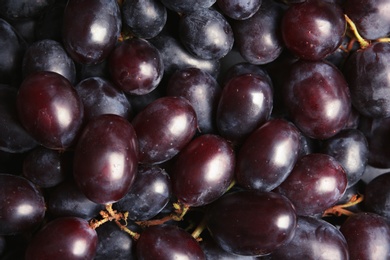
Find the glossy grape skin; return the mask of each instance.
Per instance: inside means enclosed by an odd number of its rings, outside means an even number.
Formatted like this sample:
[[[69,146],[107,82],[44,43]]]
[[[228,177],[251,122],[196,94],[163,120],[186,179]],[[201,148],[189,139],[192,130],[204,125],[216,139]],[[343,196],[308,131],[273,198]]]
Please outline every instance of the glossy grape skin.
[[[305,259],[328,260],[336,259],[341,260],[349,260],[348,246],[344,237],[338,228],[323,220],[317,218],[305,216],[298,216],[297,223],[294,236],[290,242],[278,248],[271,253],[271,259],[284,260],[298,260]]]
[[[44,197],[39,189],[32,183],[25,178],[19,176],[1,173],[0,178],[0,235],[11,235],[31,231],[43,222],[46,210]]]
[[[14,88],[7,85],[0,84],[0,150],[2,151],[12,153],[22,153],[32,149],[38,145],[35,139],[25,130],[20,121],[18,117],[16,105],[17,89]]]
[[[47,203],[47,212],[52,218],[67,217],[76,217],[85,219],[89,220],[98,216],[100,211],[104,209],[102,205],[94,202],[87,198],[77,185],[72,179],[68,179],[48,191],[46,199]]]
[[[120,116],[111,114],[107,114],[92,118],[84,128],[75,148],[73,174],[76,182],[81,190],[88,198],[94,202],[102,204],[109,204],[117,201],[124,197],[130,188],[134,181],[137,170],[139,149],[137,136],[133,127],[127,120]]]
[[[245,60],[253,64],[261,65],[262,64],[266,64],[276,59],[282,52],[284,48],[284,44],[281,36],[279,30],[283,14],[283,10],[280,5],[275,4],[273,1],[267,0],[263,0],[260,9],[250,18],[245,20],[232,22],[236,45],[240,53]]]
[[[22,124],[26,129],[39,143],[48,148],[63,150],[68,148],[73,145],[82,123],[83,117],[83,105],[76,91],[68,80],[59,74],[47,71],[42,71],[31,74],[24,80],[19,88],[16,102],[19,118]]]
[[[25,41],[21,38],[12,26],[6,21],[0,18],[0,35],[2,35],[0,42],[0,83],[5,84],[15,83],[20,81],[19,77],[21,76],[21,66],[26,45]]]
[[[58,151],[46,148],[42,146],[38,146],[27,154],[23,162],[23,176],[25,177],[35,184],[40,187],[45,188],[53,187],[59,184],[66,178],[67,174],[66,159],[66,155]]]
[[[142,39],[132,38],[117,45],[109,57],[109,70],[111,78],[116,85],[127,94],[143,95],[149,93],[157,87],[162,78],[164,70],[164,63],[157,48],[155,47],[146,40]]]
[[[282,183],[290,173],[298,159],[301,141],[301,135],[299,130],[291,123],[283,119],[272,119],[254,131],[244,142],[239,151],[237,157],[237,165],[235,173],[237,184],[247,189],[254,189],[262,191],[271,191]]]
[[[366,39],[372,40],[384,37],[387,37],[390,33],[390,19],[388,15],[390,8],[387,0],[377,0],[371,1],[361,0],[349,1],[351,0],[346,0],[344,6],[345,13],[355,24],[361,36]]]
[[[56,219],[46,224],[42,229],[37,232],[29,243],[25,254],[26,260],[34,260],[38,259],[42,260],[63,259],[71,260],[84,259],[93,259],[96,253],[98,239],[96,231],[90,227],[88,221],[86,220],[74,217],[65,217]]]
[[[238,20],[244,20],[249,18],[253,16],[259,9],[262,3],[262,0],[248,0],[244,1],[230,0],[217,0],[218,7],[220,8],[222,13],[227,16],[233,19]]]
[[[169,9],[179,13],[189,13],[195,11],[201,10],[202,9],[211,7],[216,1],[217,0],[199,0],[195,1],[187,0],[161,0],[162,3]]]
[[[185,69],[178,70],[170,77],[166,87],[166,95],[171,96],[182,96],[189,100],[196,112],[199,131],[204,134],[209,133],[213,133],[217,132],[215,119],[218,102],[221,94],[221,88],[217,81],[209,73],[197,68],[183,68]]]
[[[282,20],[281,29],[283,40],[289,50],[300,58],[310,60],[320,60],[336,50],[341,44],[346,28],[346,22],[344,17],[342,8],[336,4],[329,3],[325,1],[307,1],[303,3],[291,5],[285,13]]]
[[[132,220],[147,220],[152,218],[158,214],[166,206],[170,199],[172,194],[171,187],[171,181],[169,176],[165,170],[157,166],[151,166],[139,165],[136,177],[132,186],[126,195],[120,200],[114,204],[114,208],[120,212],[128,212],[128,218]]]
[[[254,256],[264,255],[268,254],[280,246],[290,241],[293,237],[296,226],[296,215],[294,207],[290,201],[285,197],[279,194],[271,192],[247,191],[238,191],[227,194],[213,203],[208,213],[208,220],[207,227],[215,241],[220,246],[226,251],[234,254]]]
[[[347,187],[350,187],[355,184],[360,180],[364,173],[368,160],[368,144],[366,139],[363,133],[356,129],[345,129],[329,139],[325,140],[322,145],[322,152],[330,155],[340,162],[344,169],[347,175],[348,183]]]
[[[376,177],[369,182],[367,184],[364,191],[364,207],[367,211],[375,213],[384,217],[390,220],[390,192],[389,188],[390,182],[390,172],[386,172]]]
[[[139,162],[143,164],[154,164],[161,163],[173,158],[192,138],[196,132],[197,128],[197,122],[196,113],[189,101],[182,97],[164,97],[156,100],[151,103],[136,115],[132,122],[138,138],[140,150]]]
[[[341,225],[340,230],[343,234],[348,244],[350,259],[360,259],[385,260],[390,258],[390,227],[386,219],[376,214],[363,212],[364,213],[358,213],[351,216]]]
[[[204,260],[205,258],[203,251],[197,241],[186,231],[174,225],[158,225],[156,226],[151,226],[145,229],[141,234],[136,245],[136,254],[138,260],[149,260],[162,259],[160,260],[179,259]]]
[[[84,64],[95,64],[103,61],[110,53],[115,46],[122,26],[120,10],[117,1],[113,0],[69,0],[64,11],[63,28],[63,43],[65,48],[74,61]],[[87,13],[85,10],[89,10]]]
[[[216,118],[217,126],[220,134],[224,137],[232,141],[241,141],[246,137],[254,130],[266,122],[269,118],[271,114],[273,106],[273,87],[268,77],[263,77],[259,75],[249,74],[244,74],[233,78],[224,85],[218,105]]]
[[[75,87],[76,90],[83,103],[84,109],[84,121],[87,122],[91,119],[97,116],[104,114],[115,114],[123,117],[130,120],[133,118],[133,114],[132,107],[129,101],[124,93],[116,87],[109,81],[103,78],[99,77],[91,77],[83,80],[78,83]]]
[[[335,67],[329,63],[322,61],[313,62],[300,60],[293,64],[289,74],[285,80],[283,97],[285,106],[295,125],[306,135],[311,138],[318,139],[327,139],[338,133],[346,124],[351,112],[351,99],[348,86],[342,73]]]
[[[189,52],[202,59],[220,59],[225,56],[232,49],[234,41],[233,31],[230,25],[224,17],[224,16],[217,11],[212,9],[202,9],[195,12],[189,13],[181,17],[179,24],[179,33],[181,42]]]
[[[209,204],[216,200],[224,194],[232,181],[234,176],[235,158],[235,154],[231,145],[224,139],[219,136],[206,134],[198,137],[193,140],[184,148],[183,148],[175,159],[175,163],[173,169],[170,174],[172,181],[172,187],[173,193],[181,203],[190,206],[201,206]]]
[[[334,158],[328,155],[319,153],[313,153],[302,157],[297,161],[293,169],[286,179],[275,189],[275,191],[285,196],[291,200],[295,207],[298,215],[306,215],[304,216],[319,214],[335,204],[345,192],[347,185],[347,177],[345,172],[340,163]]]
[[[159,50],[163,60],[164,64],[164,75],[171,76],[177,69],[181,69],[191,67],[195,67],[203,70],[208,73],[214,77],[218,75],[220,68],[220,64],[219,60],[207,60],[196,57],[188,52],[178,39],[168,34],[161,33],[149,41]]]
[[[390,43],[380,42],[376,42],[364,49],[361,49],[351,54],[344,65],[344,74],[350,88],[352,103],[357,110],[364,116],[376,118],[380,117],[382,118],[390,116],[390,80],[387,76],[390,70]]]
[[[48,6],[54,2],[54,0],[33,1],[23,0],[2,0],[0,6],[0,15],[6,19],[20,19],[33,18],[39,16]]]
[[[66,78],[72,83],[74,83],[76,79],[76,71],[75,66],[73,61],[65,51],[61,44],[56,41],[47,39],[49,40],[36,41],[29,46],[26,51],[23,60],[22,68],[24,77],[25,77],[34,72],[39,71],[52,71],[62,75]]]
[[[148,39],[154,37],[161,32],[166,23],[167,17],[167,11],[164,5],[160,1],[154,0],[128,0],[123,2],[121,9],[122,17],[123,21],[123,25],[131,31],[131,33],[140,38]]]

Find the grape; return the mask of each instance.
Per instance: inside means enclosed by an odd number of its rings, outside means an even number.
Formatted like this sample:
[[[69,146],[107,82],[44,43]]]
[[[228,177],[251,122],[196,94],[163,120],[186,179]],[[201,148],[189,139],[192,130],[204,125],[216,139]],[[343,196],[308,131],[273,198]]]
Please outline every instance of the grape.
[[[344,65],[344,75],[349,85],[353,106],[363,115],[369,117],[377,118],[379,117],[384,118],[390,116],[390,81],[387,76],[390,69],[390,44],[378,42],[372,44],[365,49],[361,49],[351,54]]]
[[[131,32],[133,34],[138,37],[147,39],[155,37],[162,30],[166,23],[167,17],[167,11],[164,5],[160,1],[154,0],[128,0],[123,2],[121,9],[123,20],[124,26],[127,26]],[[142,20],[142,23],[138,22]]]
[[[140,165],[134,182],[127,194],[114,205],[115,209],[121,212],[128,212],[128,218],[132,220],[147,220],[157,215],[167,204],[172,194],[171,189],[171,181],[169,176],[165,170],[157,166],[150,166]]]
[[[75,87],[76,90],[83,103],[84,109],[84,121],[87,122],[94,117],[104,114],[115,114],[123,117],[127,119],[131,120],[133,116],[133,113],[131,105],[125,94],[120,90],[114,86],[111,82],[100,77],[90,77],[92,78],[87,78],[79,82]]]
[[[235,42],[240,53],[245,60],[253,64],[266,64],[276,59],[280,55],[284,48],[283,40],[280,34],[279,29],[283,13],[283,9],[272,1],[270,0],[263,0],[260,8],[253,16],[248,19],[240,21],[233,21],[232,25],[235,37]]]
[[[152,260],[159,259],[163,260],[167,259],[186,259],[201,260],[205,259],[204,253],[196,240],[188,233],[184,230],[174,225],[161,225],[157,226],[153,226],[149,227],[142,232],[136,246],[137,260]]]
[[[103,61],[108,56],[115,46],[122,26],[120,10],[116,0],[69,0],[64,11],[63,28],[63,42],[65,48],[74,61],[84,64],[95,64]]]
[[[179,30],[181,43],[185,46],[188,51],[198,57],[204,59],[220,59],[226,55],[232,48],[234,42],[233,31],[230,25],[223,16],[222,14],[212,9],[203,9],[196,12],[189,13],[182,16],[179,23]]]
[[[164,162],[173,158],[192,138],[196,132],[197,126],[197,122],[196,113],[188,100],[182,97],[164,97],[156,100],[151,103],[136,115],[132,122],[138,138],[140,150],[139,162],[145,164],[155,164]]]
[[[322,145],[322,152],[332,156],[341,163],[347,175],[348,183],[347,188],[355,184],[360,180],[364,173],[368,160],[368,144],[366,139],[362,132],[356,129],[347,129],[343,130],[334,136],[329,139],[325,140]]]
[[[364,192],[364,205],[366,210],[377,214],[382,216],[390,220],[390,191],[388,188],[390,184],[390,172],[386,172],[376,177],[369,182],[366,186]]]
[[[70,260],[83,259],[93,259],[96,253],[98,239],[96,231],[90,227],[88,222],[86,220],[74,217],[65,217],[56,219],[46,224],[42,229],[37,232],[29,243],[26,251],[25,258],[27,260],[34,260],[38,259],[42,260],[59,259],[66,259]]]
[[[25,130],[20,121],[18,117],[16,105],[17,89],[14,88],[7,85],[0,84],[0,140],[0,150],[5,152],[14,153],[22,153],[32,149],[38,145],[35,139]]]
[[[8,174],[0,173],[0,235],[11,235],[31,231],[43,222],[45,211],[45,203],[44,198],[41,192],[33,183],[22,177]]]
[[[229,186],[233,179],[235,163],[235,154],[230,144],[224,139],[216,135],[207,135],[205,134],[198,137],[193,140],[184,148],[180,152],[176,158],[173,168],[170,174],[172,179],[172,187],[173,193],[181,203],[190,206],[199,206],[208,204],[222,196]]]
[[[53,40],[44,40],[40,41],[37,41],[30,45],[27,49],[23,59],[23,66],[22,66],[24,77],[25,77],[34,72],[39,71],[52,71],[62,75],[66,78],[72,83],[74,83],[76,79],[76,73],[75,66],[73,61],[68,55],[65,51],[60,43]]]
[[[272,119],[254,131],[245,141],[238,152],[237,159],[237,164],[235,172],[237,183],[243,187],[249,189],[255,189],[263,191],[271,191],[282,183],[290,173],[294,166],[298,158],[300,146],[301,135],[299,130],[291,123],[283,119]]]
[[[246,138],[252,131],[266,122],[270,117],[273,105],[273,87],[268,77],[260,75],[248,74],[243,74],[232,78],[224,85],[218,105],[216,117],[217,126],[220,134],[224,137],[230,140],[239,142]]]
[[[384,260],[390,258],[390,227],[384,218],[376,214],[363,212],[364,213],[358,213],[351,216],[341,225],[340,230],[346,239],[349,249],[350,259],[367,259]]]
[[[296,226],[296,215],[294,207],[290,201],[285,197],[279,194],[271,192],[247,191],[238,191],[227,194],[212,204],[210,210],[207,214],[208,218],[207,227],[216,243],[226,251],[233,254],[253,256],[266,255],[282,245],[289,242],[292,238],[294,234]]]
[[[285,196],[291,200],[295,207],[298,215],[313,215],[321,213],[335,204],[345,192],[347,185],[347,177],[345,172],[340,163],[334,158],[325,154],[313,153],[302,157],[297,161],[293,169],[286,179],[275,189],[275,191]]]
[[[284,259],[288,260],[301,259],[304,257],[307,259],[326,260],[339,259],[349,259],[348,246],[343,234],[334,226],[323,220],[312,217],[304,216],[299,216],[297,219],[297,225],[294,236],[290,242],[278,248],[271,253],[271,259],[283,260]]]
[[[83,108],[82,103],[76,91],[68,80],[59,74],[47,71],[40,71],[29,75],[22,83],[19,89],[16,102],[19,117],[22,124],[31,135],[44,146],[51,149],[56,149],[63,150],[72,146],[81,127],[83,116]]]
[[[143,95],[148,93],[155,89],[160,82],[162,78],[164,70],[164,64],[159,52],[155,47],[146,40],[133,38],[123,42],[117,45],[111,54],[109,60],[109,69],[112,80],[115,82],[120,89],[129,94]]]
[[[231,18],[237,20],[244,20],[249,18],[253,16],[259,9],[262,3],[262,0],[247,0],[243,1],[233,0],[217,0],[218,7],[220,8],[222,13]]]
[[[343,15],[343,10],[339,5],[322,1],[306,1],[302,3],[291,5],[285,13],[283,19],[281,26],[281,31],[284,42],[290,51],[301,58],[309,60],[319,60],[324,58],[328,55],[336,50],[341,44],[346,28],[346,22]]]
[[[91,201],[102,204],[109,204],[117,201],[124,197],[130,188],[134,181],[137,170],[139,149],[137,137],[134,128],[127,120],[120,116],[111,114],[105,114],[91,119],[84,128],[75,148],[73,174],[76,182],[80,189]]]
[[[348,86],[342,73],[335,67],[329,63],[322,61],[313,62],[300,60],[292,65],[289,75],[285,80],[283,98],[287,109],[294,123],[303,133],[309,137],[317,139],[326,139],[331,137],[338,133],[346,124],[351,112],[351,100]]]

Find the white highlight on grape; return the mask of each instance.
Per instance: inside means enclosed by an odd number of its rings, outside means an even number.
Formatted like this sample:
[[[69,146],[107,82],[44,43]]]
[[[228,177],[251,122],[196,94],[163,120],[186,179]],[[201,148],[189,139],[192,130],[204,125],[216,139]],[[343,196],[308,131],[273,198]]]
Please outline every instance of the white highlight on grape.
[[[69,126],[72,122],[72,117],[70,113],[68,108],[60,104],[56,104],[55,108],[57,117],[58,117],[59,123],[61,126],[61,127],[65,128]]]
[[[94,42],[103,43],[105,40],[107,33],[107,28],[103,25],[96,23],[92,25],[90,31],[92,37],[91,37]]]
[[[172,120],[169,124],[169,131],[174,135],[179,136],[185,131],[186,125],[186,117],[185,115],[181,115],[173,118]]]
[[[20,205],[17,209],[18,215],[24,215],[28,216],[28,215],[32,214],[33,210],[34,210],[32,206],[28,204],[24,204]]]
[[[321,178],[317,184],[318,186],[317,185],[318,190],[322,192],[322,193],[333,192],[336,186],[336,182],[335,178],[329,177],[323,177],[325,178]]]
[[[282,229],[286,229],[289,228],[290,224],[291,224],[290,221],[290,217],[286,215],[285,216],[281,216],[277,219],[276,223],[278,227],[278,228]]]
[[[74,241],[73,251],[72,249],[74,255],[79,256],[81,256],[85,254],[86,246],[87,244],[85,240],[81,239]]]
[[[289,148],[291,145],[290,141],[291,140],[287,139],[278,144],[273,151],[274,155],[271,157],[274,158],[273,163],[278,166],[283,166],[290,161],[288,157],[292,155],[286,152],[290,150]]]
[[[125,158],[123,154],[115,152],[112,152],[109,156],[108,160],[110,165],[111,177],[116,180],[118,180],[122,178],[124,173],[124,166]]]

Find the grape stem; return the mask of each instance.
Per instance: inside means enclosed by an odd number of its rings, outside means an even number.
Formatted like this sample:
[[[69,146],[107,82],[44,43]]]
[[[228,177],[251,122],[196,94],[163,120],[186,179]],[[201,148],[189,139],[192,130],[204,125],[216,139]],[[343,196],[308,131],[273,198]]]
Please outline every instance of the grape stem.
[[[200,238],[201,233],[203,232],[207,225],[207,220],[206,216],[203,216],[202,220],[194,230],[191,234],[193,238],[195,238],[198,242],[202,241],[202,238]]]
[[[354,22],[346,15],[344,15],[347,23],[348,24],[350,29],[354,35],[356,39],[359,43],[361,48],[363,49],[367,48],[370,44],[370,41],[369,41],[365,39],[360,35]]]
[[[357,195],[352,196],[350,200],[347,203],[339,205],[336,205],[328,209],[323,213],[323,217],[331,216],[333,215],[338,216],[347,215],[345,216],[350,216],[354,214],[352,211],[345,209],[347,208],[356,205],[364,200],[364,196],[360,194],[355,194]]]

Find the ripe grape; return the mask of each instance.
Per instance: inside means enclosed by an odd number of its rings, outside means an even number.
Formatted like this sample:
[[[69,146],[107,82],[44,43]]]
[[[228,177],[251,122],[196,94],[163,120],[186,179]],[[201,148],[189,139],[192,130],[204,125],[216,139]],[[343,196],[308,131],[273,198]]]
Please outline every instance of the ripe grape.
[[[253,16],[259,9],[262,3],[262,0],[247,0],[243,1],[231,0],[217,0],[218,7],[220,8],[222,13],[231,18],[237,20],[244,20],[249,18]]]
[[[376,177],[369,182],[367,184],[364,191],[364,206],[367,211],[375,213],[384,217],[390,220],[390,191],[388,188],[390,184],[390,172],[386,172]]]

